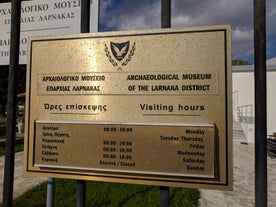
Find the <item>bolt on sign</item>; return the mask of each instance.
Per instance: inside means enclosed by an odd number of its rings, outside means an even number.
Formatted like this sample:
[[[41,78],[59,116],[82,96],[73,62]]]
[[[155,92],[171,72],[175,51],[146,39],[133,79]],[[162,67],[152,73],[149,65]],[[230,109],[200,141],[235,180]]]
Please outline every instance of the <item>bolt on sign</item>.
[[[28,56],[25,148],[24,171],[27,175],[142,184],[183,187],[219,189],[228,190],[232,189],[232,132],[231,81],[231,35],[229,26],[201,27],[118,32],[57,36],[35,37],[29,39]]]

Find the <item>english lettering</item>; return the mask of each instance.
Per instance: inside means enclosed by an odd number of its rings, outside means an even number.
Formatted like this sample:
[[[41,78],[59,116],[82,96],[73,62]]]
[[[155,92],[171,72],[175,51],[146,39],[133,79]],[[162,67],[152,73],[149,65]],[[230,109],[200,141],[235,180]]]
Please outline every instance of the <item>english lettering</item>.
[[[179,91],[179,89],[178,85],[155,85],[151,87],[152,91]]]
[[[182,85],[182,91],[209,91],[210,89],[210,85]]]
[[[141,104],[139,105],[141,110],[146,111],[166,111],[173,112],[173,105],[156,104],[155,104]]]
[[[203,130],[197,129],[193,130],[189,129],[186,129],[186,133],[189,134],[199,134],[204,135],[205,131]]]
[[[203,172],[205,169],[205,167],[199,166],[193,166],[187,165],[187,169],[186,167],[187,170],[199,171]]]
[[[127,76],[127,80],[135,80],[139,81],[142,80],[179,80],[178,74],[148,74],[146,75],[129,75]]]
[[[188,137],[182,136],[181,139],[182,141],[186,141],[199,142],[204,142],[204,139],[200,137]]]
[[[130,163],[128,162],[120,162],[120,166],[131,167],[135,167],[135,162]]]
[[[205,146],[206,145],[194,144],[190,144],[190,148],[192,149],[192,148],[204,150]]]
[[[204,164],[205,162],[205,160],[203,159],[198,159],[186,158],[184,157],[182,161],[186,163],[191,163]]]
[[[203,111],[205,110],[205,106],[203,105],[184,105],[178,104],[178,110],[181,111]]]
[[[164,140],[175,141],[179,141],[179,137],[171,136],[160,136],[160,140]]]
[[[191,151],[189,151],[185,150],[187,151],[178,150],[177,153],[178,155],[193,156],[199,156],[204,157],[205,155],[205,153],[204,152],[196,151],[197,152]]]
[[[196,74],[183,74],[182,77],[183,80],[203,80],[207,79],[208,80],[212,79],[212,77],[210,73],[206,74],[198,73],[194,73]]]

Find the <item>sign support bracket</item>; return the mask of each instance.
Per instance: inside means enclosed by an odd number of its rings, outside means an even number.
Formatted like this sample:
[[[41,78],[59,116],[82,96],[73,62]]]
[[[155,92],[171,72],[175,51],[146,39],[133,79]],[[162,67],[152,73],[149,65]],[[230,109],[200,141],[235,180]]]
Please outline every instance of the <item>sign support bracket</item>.
[[[266,76],[266,8],[266,0],[254,0],[254,46],[255,78],[255,205],[258,207],[263,207],[267,206],[267,113]]]
[[[162,0],[161,3],[161,27],[164,28],[170,28],[171,26],[171,0]],[[169,207],[169,187],[161,186],[160,187],[160,195],[159,206],[162,207]]]
[[[81,33],[89,33],[90,17],[90,0],[82,0],[81,3]],[[76,206],[79,207],[85,207],[86,193],[86,181],[82,180],[77,180],[77,190],[76,197],[77,195],[76,203],[77,201]]]
[[[20,34],[21,4],[21,0],[12,0],[11,7],[12,5],[11,26],[11,38],[10,53],[10,57],[8,89],[8,99],[7,108],[8,112],[7,117],[6,140],[5,155],[5,162],[3,192],[3,205],[4,207],[8,206],[12,206],[13,195],[14,175],[14,168],[15,146],[15,140],[16,132],[15,134],[16,118],[16,110],[17,102],[16,104],[17,88],[17,73],[19,61],[19,50]]]

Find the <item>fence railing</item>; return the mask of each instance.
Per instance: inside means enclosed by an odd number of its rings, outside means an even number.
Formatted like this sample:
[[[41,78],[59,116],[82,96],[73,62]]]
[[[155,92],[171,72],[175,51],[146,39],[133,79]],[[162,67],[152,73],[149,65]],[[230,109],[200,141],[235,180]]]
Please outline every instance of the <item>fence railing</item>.
[[[238,120],[241,124],[243,131],[247,139],[249,136],[249,130],[251,126],[250,125],[254,123],[253,111],[253,107],[252,104],[247,104],[249,105],[245,105],[237,107],[237,114]]]
[[[233,102],[232,100],[233,108],[233,117],[237,122],[238,120],[238,110],[237,112],[238,108],[237,110],[238,104],[238,90],[235,90],[234,92],[233,90],[232,97]]]
[[[248,105],[238,106],[237,109],[238,117],[240,122],[248,124],[250,124],[254,123],[253,110],[253,105],[251,104],[246,104]]]

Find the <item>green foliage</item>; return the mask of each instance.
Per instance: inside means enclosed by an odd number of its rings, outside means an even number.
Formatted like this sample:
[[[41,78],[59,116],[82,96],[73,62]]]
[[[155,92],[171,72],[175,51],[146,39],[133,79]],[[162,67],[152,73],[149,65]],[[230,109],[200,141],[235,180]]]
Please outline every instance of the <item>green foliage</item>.
[[[45,207],[46,205],[46,194],[47,184],[48,183],[44,182],[43,183],[27,191],[26,193],[14,200],[13,205],[13,206],[18,207],[27,207],[25,206],[34,207]]]
[[[7,104],[8,86],[8,82],[9,66],[0,66],[0,117],[4,117],[5,115],[5,107]],[[26,65],[19,65],[17,69],[17,93],[24,93],[26,89]]]
[[[198,199],[200,198],[200,194],[198,190],[194,189],[183,189],[179,190],[179,188],[171,188],[170,191],[171,204],[170,207],[180,207],[178,206],[185,207],[194,207],[198,206]]]
[[[6,126],[7,122],[8,121],[4,118],[0,118],[0,126]]]
[[[86,201],[87,207],[155,207],[159,207],[159,187],[155,186],[137,185],[113,183],[97,182],[87,182]],[[72,180],[56,179],[55,190],[55,207],[76,207],[76,202],[75,196],[76,192],[76,181]],[[28,191],[21,196],[15,199],[13,205],[15,207],[39,207],[46,206],[46,194],[47,184],[45,182]],[[195,189],[170,188],[170,200],[171,198],[170,207],[194,207],[198,206],[199,192]]]
[[[2,118],[0,118],[0,138],[4,137],[6,132],[6,126],[7,122],[6,119]]]
[[[157,187],[140,185],[121,184],[117,183],[109,183],[93,182],[89,184],[92,184],[89,195],[91,195],[88,201],[89,206],[109,207],[122,206],[120,207],[133,206],[141,207],[148,206],[159,206],[155,204],[157,204],[158,200],[158,196]],[[95,189],[101,189],[96,191]],[[100,197],[102,199],[96,199]]]
[[[21,142],[19,145],[18,143],[15,147],[15,152],[20,152],[24,150],[24,146]],[[0,146],[0,156],[6,155],[5,154],[5,148],[2,146]]]
[[[0,156],[3,156],[5,153],[5,149],[2,147],[0,147]]]
[[[249,65],[251,64],[247,61],[237,59],[233,59],[235,60],[232,60],[232,65]]]
[[[1,125],[0,123],[0,139],[5,137],[6,131],[6,125]]]
[[[0,148],[0,156],[3,156],[5,153],[5,143],[4,139],[5,139],[6,130],[7,120],[3,118],[0,118],[0,141],[1,139]],[[14,143],[16,143],[15,149],[15,152],[20,152],[24,150],[23,138],[22,140],[18,140]]]
[[[0,69],[0,117],[5,115],[5,107],[7,103],[7,96],[8,80],[8,66],[1,66]]]
[[[17,144],[15,147],[15,152],[20,152],[24,151],[24,145],[22,144]]]

